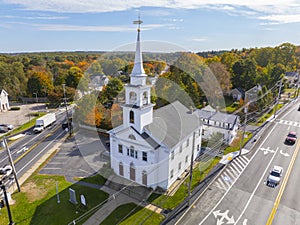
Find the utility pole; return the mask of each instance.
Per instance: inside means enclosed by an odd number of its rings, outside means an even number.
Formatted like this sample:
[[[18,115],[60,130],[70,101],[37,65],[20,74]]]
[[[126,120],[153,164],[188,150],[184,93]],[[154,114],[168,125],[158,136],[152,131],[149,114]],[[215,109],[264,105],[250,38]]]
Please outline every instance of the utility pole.
[[[274,118],[275,118],[277,110],[278,104],[280,97],[281,93],[282,83],[283,79],[281,79],[280,82],[279,91],[276,101],[275,109],[274,114]]]
[[[191,189],[192,178],[193,174],[192,175],[193,169],[194,158],[195,142],[195,130],[193,133],[192,149],[191,159],[190,170],[189,182],[188,189],[188,206],[190,206]]]
[[[299,71],[297,76],[298,80],[297,78],[297,84],[296,97],[294,98],[298,98],[299,94],[299,77],[300,79],[299,75]]]
[[[73,135],[72,134],[71,126],[68,113],[67,104],[66,97],[65,88],[65,84],[62,84],[63,88],[64,97],[64,101],[66,112],[67,124],[68,126],[69,136]]]
[[[245,107],[244,110],[245,114],[245,118],[243,128],[242,139],[240,143],[240,147],[239,154],[240,155],[242,154],[242,150],[243,146],[244,138],[246,130],[247,121],[248,107],[250,102],[248,102]]]
[[[5,136],[3,139],[3,144],[4,142],[5,146],[9,160],[10,164],[12,168],[12,170],[16,184],[19,192],[21,191],[20,186],[18,180],[17,174],[15,169],[14,162],[13,162],[9,147],[7,143]]]

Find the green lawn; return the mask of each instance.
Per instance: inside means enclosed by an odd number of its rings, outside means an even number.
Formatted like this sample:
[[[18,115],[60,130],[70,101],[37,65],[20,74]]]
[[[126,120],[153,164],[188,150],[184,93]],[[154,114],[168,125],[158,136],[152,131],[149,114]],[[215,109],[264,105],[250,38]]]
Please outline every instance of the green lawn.
[[[101,174],[96,174],[96,175],[88,177],[82,178],[74,178],[74,180],[79,181],[81,181],[94,184],[103,185],[104,185],[107,179],[100,175]]]
[[[162,208],[167,209],[172,209],[174,208],[179,204],[187,197],[188,191],[188,185],[189,177],[187,177],[183,184],[180,186],[176,193],[172,196],[153,194],[149,197],[147,201],[159,206]],[[192,190],[198,185],[200,181],[204,179],[214,166],[218,163],[220,159],[218,158],[214,158],[209,161],[205,163],[200,162],[197,166],[193,171],[193,176],[191,188]]]
[[[81,215],[85,212],[108,198],[108,194],[99,190],[67,182],[63,176],[38,175],[34,175],[27,180],[25,184],[21,188],[21,192],[13,194],[12,197],[15,201],[15,204],[11,206],[13,221],[19,225],[54,225],[67,224]],[[78,208],[78,205],[74,205],[69,202],[69,192],[68,188],[72,188],[76,191],[77,201],[80,202],[80,196],[82,193],[85,197],[88,205],[87,209],[82,210]],[[0,225],[7,225],[8,223],[6,209],[2,209],[1,216]],[[56,182],[58,182],[59,195],[61,203],[57,204],[56,186]],[[78,224],[82,224],[82,220],[81,223],[75,223]]]
[[[136,204],[132,203],[128,203],[120,206],[115,209],[100,225],[112,225],[116,224],[125,225],[136,225],[134,224],[140,225],[138,224],[149,225],[160,224],[160,222],[162,222],[164,218],[162,215],[155,213],[149,210],[136,205]]]
[[[223,154],[226,155],[226,154],[240,150],[241,144],[241,136],[239,139],[234,141],[229,147],[225,148]],[[242,144],[243,147],[253,135],[252,133],[246,132],[245,135],[243,142],[243,146]]]

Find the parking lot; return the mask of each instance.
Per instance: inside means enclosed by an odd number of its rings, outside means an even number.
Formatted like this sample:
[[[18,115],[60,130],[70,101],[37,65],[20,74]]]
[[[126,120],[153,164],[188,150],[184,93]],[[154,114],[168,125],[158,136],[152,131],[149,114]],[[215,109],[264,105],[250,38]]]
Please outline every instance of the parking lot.
[[[93,174],[100,170],[108,161],[108,155],[107,146],[105,146],[105,140],[101,141],[97,133],[85,130],[79,130],[74,137],[68,139],[61,145],[56,154],[39,173],[44,174],[54,174],[63,175],[68,179],[66,180],[72,181],[74,177],[85,177]]]

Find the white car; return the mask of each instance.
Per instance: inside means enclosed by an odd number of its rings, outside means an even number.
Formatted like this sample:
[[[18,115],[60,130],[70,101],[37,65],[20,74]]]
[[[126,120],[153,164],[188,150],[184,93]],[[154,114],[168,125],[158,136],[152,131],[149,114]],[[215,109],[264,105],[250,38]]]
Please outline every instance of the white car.
[[[277,166],[275,165],[272,170],[271,170],[266,182],[267,186],[273,187],[277,186],[280,182],[282,176],[283,170],[283,168],[279,166]]]

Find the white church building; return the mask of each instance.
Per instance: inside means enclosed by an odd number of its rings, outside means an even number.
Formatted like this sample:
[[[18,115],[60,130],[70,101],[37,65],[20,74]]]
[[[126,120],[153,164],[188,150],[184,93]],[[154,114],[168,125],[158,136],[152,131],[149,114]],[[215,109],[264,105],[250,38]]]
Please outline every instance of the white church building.
[[[154,189],[158,187],[167,189],[190,167],[191,161],[195,159],[201,146],[202,122],[198,117],[189,112],[191,111],[178,101],[169,104],[154,111],[151,101],[150,85],[146,83],[147,77],[143,67],[142,54],[140,46],[140,27],[138,28],[134,66],[130,76],[130,83],[125,86],[125,104],[122,105],[123,115],[123,124],[109,131],[110,137],[110,150],[111,166],[115,173],[120,176],[141,185],[153,188]],[[141,22],[139,19],[137,22],[140,26]]]

